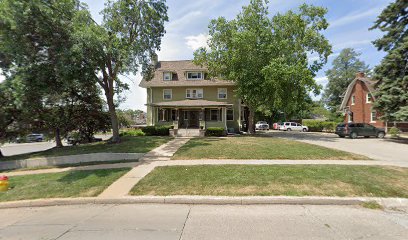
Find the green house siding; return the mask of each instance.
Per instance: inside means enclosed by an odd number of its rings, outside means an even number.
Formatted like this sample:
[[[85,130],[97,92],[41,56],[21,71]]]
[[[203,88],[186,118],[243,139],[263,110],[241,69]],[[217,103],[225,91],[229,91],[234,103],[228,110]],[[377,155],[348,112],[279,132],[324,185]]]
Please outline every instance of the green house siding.
[[[212,127],[227,127],[228,129],[233,128],[235,132],[239,131],[240,121],[240,100],[235,97],[234,90],[233,86],[197,86],[193,87],[155,87],[147,88],[147,125],[172,125],[173,121],[168,121],[164,122],[159,120],[158,107],[149,106],[151,104],[155,104],[164,102],[168,102],[186,100],[186,89],[203,89],[203,96],[202,100],[205,100],[232,104],[233,116],[233,120],[226,120],[226,114],[225,110],[222,110],[222,121],[203,121],[205,128]],[[227,99],[218,99],[218,88],[227,88]],[[165,89],[167,90],[171,90],[172,95],[171,99],[165,99],[163,94]],[[181,114],[183,109],[195,109],[199,110],[202,107],[178,107],[180,110],[179,114]],[[209,109],[218,109],[215,107],[203,107]],[[181,120],[183,116],[179,115]],[[169,110],[176,108],[168,108]],[[219,109],[225,109],[224,107]]]

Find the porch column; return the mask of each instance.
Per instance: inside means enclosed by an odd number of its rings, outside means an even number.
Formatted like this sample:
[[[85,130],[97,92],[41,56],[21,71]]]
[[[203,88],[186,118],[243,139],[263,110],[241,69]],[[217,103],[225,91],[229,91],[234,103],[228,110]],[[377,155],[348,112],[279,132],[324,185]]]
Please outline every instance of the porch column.
[[[205,108],[201,108],[201,110],[199,114],[199,125],[200,125],[199,127],[203,129],[205,129]]]
[[[227,130],[227,118],[226,120],[227,116],[227,108],[225,107],[223,107],[223,115],[224,115],[223,119],[225,126],[225,130]]]
[[[175,120],[174,122],[173,120],[173,125],[174,129],[178,129],[179,127],[179,109],[177,108],[175,108],[176,113]]]

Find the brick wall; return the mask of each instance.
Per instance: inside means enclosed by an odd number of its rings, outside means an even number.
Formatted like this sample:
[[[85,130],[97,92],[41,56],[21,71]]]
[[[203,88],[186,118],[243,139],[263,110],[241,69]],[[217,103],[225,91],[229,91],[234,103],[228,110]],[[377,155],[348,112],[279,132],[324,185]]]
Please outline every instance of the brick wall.
[[[372,104],[375,100],[372,96],[371,103],[367,103],[367,94],[370,92],[364,82],[358,80],[354,86],[354,87],[347,102],[347,105],[352,113],[353,113],[353,117],[352,122],[359,122],[368,123],[377,127],[386,127],[383,121],[379,120],[380,114],[376,111],[377,116],[377,120],[371,122],[371,112],[376,110],[372,109]],[[347,112],[343,121],[348,123],[349,119]],[[352,103],[352,99],[354,95],[354,106]]]

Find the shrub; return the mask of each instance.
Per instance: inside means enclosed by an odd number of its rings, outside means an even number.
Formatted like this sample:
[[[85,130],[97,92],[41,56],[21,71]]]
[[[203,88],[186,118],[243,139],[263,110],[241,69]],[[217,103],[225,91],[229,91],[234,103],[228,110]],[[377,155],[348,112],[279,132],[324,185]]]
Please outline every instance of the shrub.
[[[395,127],[391,127],[393,128],[390,128],[389,132],[392,138],[393,137],[398,137],[400,132],[401,131],[397,128]]]
[[[337,124],[336,122],[332,122],[319,120],[304,120],[303,119],[302,124],[308,127],[310,132],[320,132],[324,131],[329,132],[334,132]]]
[[[168,136],[169,134],[169,130],[174,127],[172,126],[149,126],[142,128],[142,131],[146,134],[144,135],[151,136]]]
[[[120,136],[145,136],[146,134],[140,129],[133,129],[131,130],[127,130],[120,133]]]
[[[225,130],[224,128],[216,127],[209,127],[211,128],[207,128],[206,133],[207,136],[215,136],[219,137],[221,136],[225,136]]]

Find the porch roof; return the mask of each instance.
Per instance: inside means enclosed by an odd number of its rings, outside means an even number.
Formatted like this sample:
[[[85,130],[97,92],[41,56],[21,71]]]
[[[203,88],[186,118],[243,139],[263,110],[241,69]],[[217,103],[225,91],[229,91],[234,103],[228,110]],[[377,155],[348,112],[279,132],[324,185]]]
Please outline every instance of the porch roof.
[[[211,101],[196,99],[187,99],[185,100],[175,101],[157,102],[159,103],[147,104],[151,106],[171,107],[223,107],[230,106],[234,105],[226,102]]]

